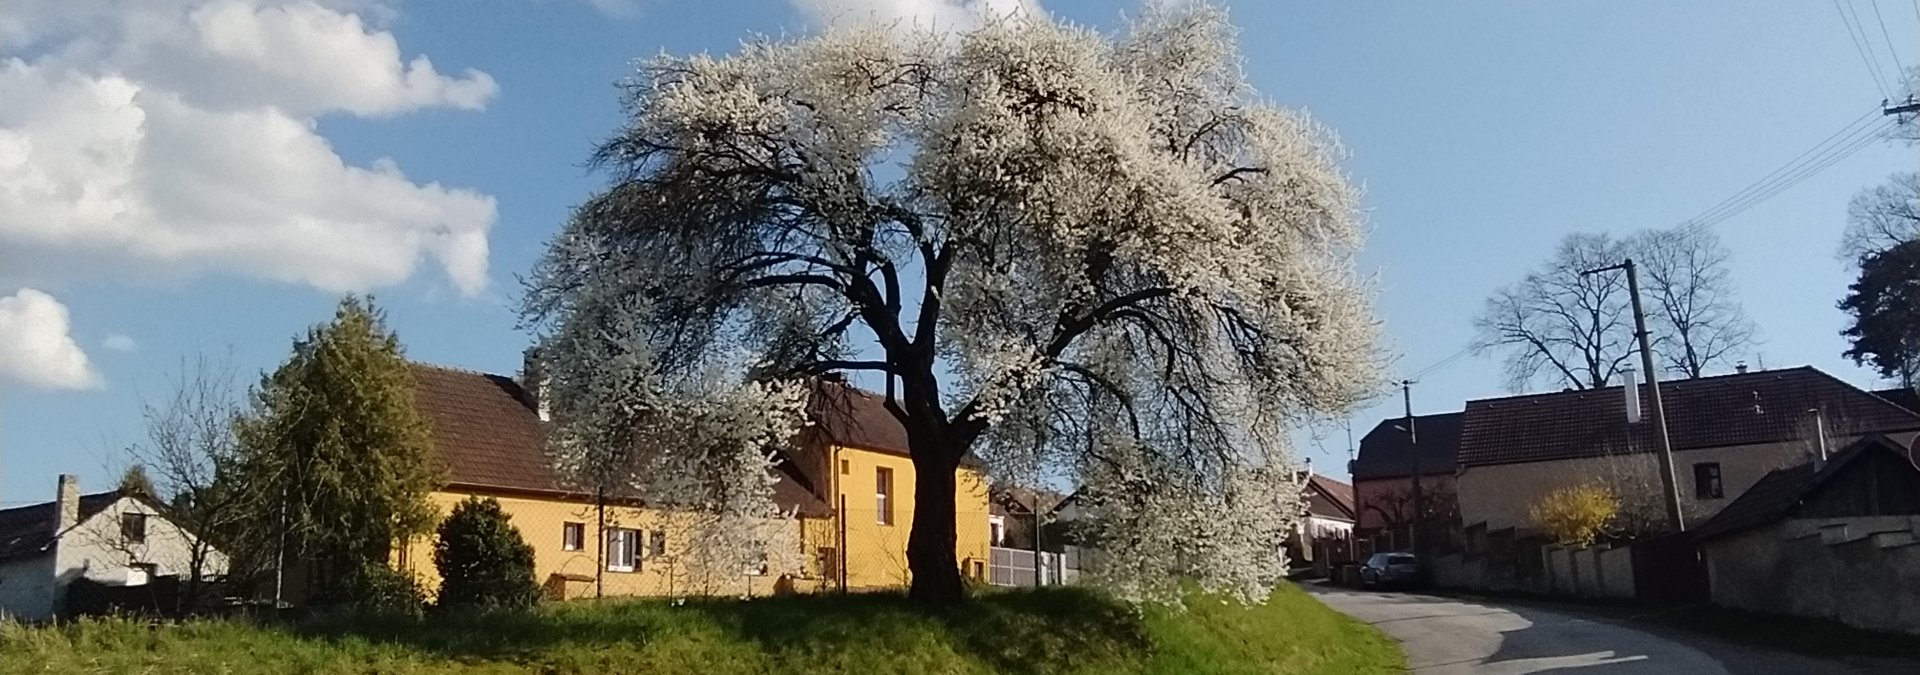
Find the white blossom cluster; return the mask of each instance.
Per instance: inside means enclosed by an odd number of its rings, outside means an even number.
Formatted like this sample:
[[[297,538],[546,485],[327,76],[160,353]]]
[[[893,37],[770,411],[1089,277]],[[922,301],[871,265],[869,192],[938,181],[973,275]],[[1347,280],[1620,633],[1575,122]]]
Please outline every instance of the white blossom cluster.
[[[1302,512],[1285,430],[1308,416],[1338,413],[1377,390],[1380,378],[1370,291],[1352,267],[1363,236],[1355,191],[1337,165],[1344,154],[1329,132],[1301,114],[1264,103],[1248,88],[1225,13],[1201,3],[1154,3],[1124,34],[1112,37],[1030,15],[1000,19],[959,35],[858,28],[794,40],[749,42],[733,55],[652,58],[629,84],[628,123],[596,156],[614,183],[581,207],[530,278],[526,316],[565,334],[653,356],[651,377],[675,380],[722,360],[752,364],[740,381],[863,369],[896,384],[894,414],[909,430],[921,470],[951,468],[968,452],[984,458],[1000,480],[1080,490],[1097,547],[1111,553],[1099,577],[1136,598],[1167,598],[1183,578],[1257,602],[1285,570],[1279,542]],[[610,377],[609,390],[645,389],[646,376],[623,384],[595,345],[559,351],[579,369]],[[586,415],[613,415],[617,398],[576,409]]]
[[[797,380],[739,381],[739,369],[717,362],[675,376],[664,371],[640,325],[646,311],[630,300],[588,299],[597,308],[548,338],[540,348],[554,418],[549,453],[558,471],[575,489],[613,501],[638,501],[660,513],[675,541],[682,542],[681,571],[694,579],[737,578],[742,569],[765,563],[772,573],[797,572],[804,565],[794,513],[782,512],[772,499],[778,449],[789,443],[805,423],[806,388]]]

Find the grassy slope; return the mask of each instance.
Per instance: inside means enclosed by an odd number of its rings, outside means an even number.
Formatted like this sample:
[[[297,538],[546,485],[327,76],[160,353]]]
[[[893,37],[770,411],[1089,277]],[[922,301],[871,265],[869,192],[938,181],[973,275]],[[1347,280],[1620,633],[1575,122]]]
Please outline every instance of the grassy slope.
[[[1394,644],[1375,630],[1334,613],[1289,585],[1262,607],[1247,608],[1196,598],[1185,613],[1152,608],[1140,613],[1086,591],[1065,590],[989,593],[948,617],[934,617],[912,611],[896,596],[868,596],[693,602],[678,606],[655,602],[559,605],[529,615],[439,616],[422,620],[338,621],[287,629],[267,629],[234,622],[202,622],[156,627],[129,621],[88,621],[50,629],[0,624],[0,673],[460,673],[790,673],[844,672],[871,675],[886,673],[1360,673],[1396,671],[1402,660]]]

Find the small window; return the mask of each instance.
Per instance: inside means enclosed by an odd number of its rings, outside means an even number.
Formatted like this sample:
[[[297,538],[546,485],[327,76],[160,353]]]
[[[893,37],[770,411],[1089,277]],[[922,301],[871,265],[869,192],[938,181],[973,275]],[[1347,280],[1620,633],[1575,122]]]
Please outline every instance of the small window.
[[[883,525],[892,525],[894,521],[892,509],[893,477],[893,470],[889,468],[876,468],[876,501],[877,523]]]
[[[840,462],[840,474],[845,475],[850,474],[850,461],[843,459]]]
[[[665,532],[661,530],[653,530],[649,536],[649,547],[648,556],[653,557],[665,556],[667,550],[667,536]]]
[[[584,540],[584,523],[574,522],[564,522],[563,527],[563,551],[578,551],[583,548]]]
[[[976,559],[971,561],[972,569],[972,576],[975,580],[986,581],[986,570],[984,562]]]
[[[608,530],[607,539],[607,570],[617,572],[632,572],[637,569],[639,546],[639,532],[635,530],[617,528]]]
[[[1005,522],[1003,516],[989,516],[989,526],[990,544],[993,546],[1003,546],[1005,539]]]
[[[1698,463],[1694,466],[1695,492],[1698,499],[1723,499],[1723,489],[1721,467],[1719,463]]]
[[[123,539],[126,543],[138,544],[146,542],[147,532],[147,514],[134,512],[121,514],[121,532]]]

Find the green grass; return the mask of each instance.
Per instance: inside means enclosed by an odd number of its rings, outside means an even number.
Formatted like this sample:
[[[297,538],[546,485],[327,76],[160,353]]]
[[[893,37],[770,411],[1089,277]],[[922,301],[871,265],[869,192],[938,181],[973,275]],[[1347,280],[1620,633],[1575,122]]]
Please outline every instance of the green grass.
[[[24,673],[458,673],[694,673],[708,675],[743,673],[1084,673],[1110,675],[1129,673],[1375,673],[1399,671],[1402,660],[1397,647],[1377,631],[1333,612],[1292,586],[1284,586],[1264,605],[1250,608],[1195,596],[1185,612],[1150,607],[1140,611],[1087,590],[1057,589],[982,594],[961,609],[939,614],[918,613],[896,595],[691,601],[679,606],[655,601],[555,604],[524,614],[430,616],[424,619],[334,619],[287,627],[264,627],[237,621],[201,621],[156,625],[125,619],[87,620],[48,628],[0,623],[0,675]]]

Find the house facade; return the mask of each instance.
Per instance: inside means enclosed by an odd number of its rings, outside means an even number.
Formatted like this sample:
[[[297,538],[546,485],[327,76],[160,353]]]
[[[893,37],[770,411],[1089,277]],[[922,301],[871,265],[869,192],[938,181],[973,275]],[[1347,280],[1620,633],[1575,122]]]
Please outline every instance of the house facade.
[[[1353,486],[1320,474],[1309,474],[1305,489],[1307,516],[1301,521],[1296,533],[1307,541],[1328,540],[1344,540],[1352,537],[1356,520]]]
[[[1920,416],[1809,366],[1660,383],[1674,456],[1675,481],[1690,524],[1706,521],[1774,469],[1808,463],[1823,443],[1834,449],[1871,434],[1885,434],[1903,443],[1920,431]],[[1624,511],[1648,522],[1660,522],[1665,511],[1650,419],[1629,423],[1624,388],[1611,387],[1470,401],[1462,416],[1456,483],[1461,521],[1468,526],[1484,523],[1487,529],[1533,530],[1529,509],[1552,490],[1585,482],[1599,482],[1613,488],[1622,498]],[[1641,410],[1651,410],[1650,402],[1642,400]]]
[[[605,596],[768,595],[780,590],[898,587],[909,582],[905,552],[915,501],[915,476],[902,429],[874,396],[840,384],[823,384],[815,397],[814,423],[779,464],[773,477],[774,502],[795,517],[768,526],[794,528],[778,536],[799,549],[787,552],[807,561],[801,573],[783,580],[762,569],[725,570],[695,569],[686,562],[702,533],[693,515],[646,507],[641,495],[615,495],[603,500],[572,485],[554,470],[547,454],[538,387],[509,377],[420,364],[414,367],[416,401],[431,429],[436,457],[443,465],[446,484],[429,497],[443,515],[467,497],[496,498],[535,553],[536,579],[552,599]],[[961,469],[956,499],[959,537],[956,550],[963,573],[985,575],[988,531],[985,480],[978,467]],[[439,581],[432,561],[433,539],[429,534],[404,545],[394,561],[435,589]]]
[[[1458,507],[1454,482],[1463,413],[1455,412],[1413,416],[1413,434],[1408,434],[1406,417],[1385,418],[1361,438],[1356,459],[1350,465],[1356,528],[1360,537],[1372,540],[1379,549],[1402,548],[1408,544],[1408,527],[1415,519],[1413,476],[1419,475],[1420,502],[1427,515],[1425,529],[1437,535],[1453,524]]]
[[[1692,533],[1707,567],[1712,602],[1719,605],[1755,611],[1834,620],[1868,629],[1920,634],[1920,466],[1916,466],[1911,447],[1883,435],[1871,435],[1853,443],[1831,458],[1773,471]]]
[[[164,576],[188,576],[198,562],[203,578],[224,575],[228,563],[220,552],[202,548],[196,561],[196,537],[166,518],[161,508],[144,498],[115,491],[82,495],[75,476],[61,475],[58,482],[54,501],[0,511],[0,616],[25,621],[46,621],[66,614],[67,590],[81,578],[107,586],[145,586]]]

